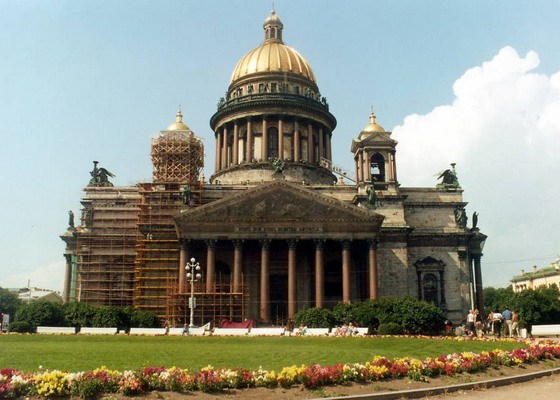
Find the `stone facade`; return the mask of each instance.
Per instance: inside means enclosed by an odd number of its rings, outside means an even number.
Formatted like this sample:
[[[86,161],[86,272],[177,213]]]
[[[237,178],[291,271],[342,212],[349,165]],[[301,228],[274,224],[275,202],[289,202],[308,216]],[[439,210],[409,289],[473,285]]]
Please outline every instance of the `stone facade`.
[[[137,221],[135,242],[124,244],[122,251],[133,252],[135,265],[132,273],[128,259],[126,286],[133,295],[128,305],[153,311],[178,323],[187,321],[189,293],[197,293],[196,323],[212,319],[255,319],[265,323],[285,323],[299,311],[311,307],[334,307],[337,303],[398,296],[409,296],[431,302],[442,308],[451,320],[459,322],[469,308],[482,306],[481,251],[486,237],[475,227],[466,227],[464,194],[456,178],[454,166],[446,172],[449,179],[431,188],[405,188],[398,183],[397,143],[371,113],[369,124],[349,144],[355,164],[354,178],[333,165],[331,142],[337,124],[308,64],[300,54],[282,43],[283,25],[274,11],[264,23],[265,39],[259,48],[248,53],[236,66],[226,95],[209,121],[215,137],[215,170],[208,183],[198,179],[202,146],[177,113],[177,122],[159,134],[158,138],[186,139],[185,146],[174,142],[174,148],[194,149],[193,155],[167,156],[165,147],[158,150],[157,171],[185,171],[185,178],[171,183],[169,174],[126,190],[130,210]],[[99,221],[106,221],[103,229],[93,232],[87,222],[88,211],[101,202],[86,189],[82,224],[62,236],[68,245],[66,255],[78,255],[66,278],[70,285],[82,288],[66,295],[66,300],[84,300],[100,286],[105,292],[111,288],[101,280],[89,283],[84,280],[88,269],[80,243],[100,237],[112,229],[108,211],[99,212]],[[199,262],[203,279],[190,281],[185,270],[186,262]],[[112,272],[115,268],[97,263],[96,270]],[[187,169],[174,164],[193,158]],[[113,195],[118,201],[119,188],[107,188]]]

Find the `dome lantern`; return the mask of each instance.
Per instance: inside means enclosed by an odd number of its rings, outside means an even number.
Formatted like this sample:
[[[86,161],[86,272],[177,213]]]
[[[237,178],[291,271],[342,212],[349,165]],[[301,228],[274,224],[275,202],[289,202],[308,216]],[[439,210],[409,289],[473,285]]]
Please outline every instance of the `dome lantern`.
[[[274,10],[272,10],[270,15],[265,21],[263,25],[265,32],[265,42],[277,42],[282,43],[282,35],[283,25],[280,19]]]

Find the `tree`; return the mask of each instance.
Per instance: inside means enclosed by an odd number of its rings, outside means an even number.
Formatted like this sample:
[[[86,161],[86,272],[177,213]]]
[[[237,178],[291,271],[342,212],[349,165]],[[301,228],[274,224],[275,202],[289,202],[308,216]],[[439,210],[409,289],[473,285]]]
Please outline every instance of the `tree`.
[[[9,314],[13,317],[18,309],[21,305],[21,300],[17,296],[17,295],[4,288],[0,288],[0,313],[5,314]]]
[[[83,326],[92,326],[92,322],[93,318],[96,313],[96,308],[86,303],[78,302],[71,302],[64,305],[63,308],[64,319],[68,325],[73,326],[79,328]]]
[[[506,288],[500,288],[488,287],[484,288],[484,297],[485,315],[486,315],[496,309],[503,310],[507,306],[511,307],[511,303],[514,293],[511,285]],[[482,312],[484,310],[478,310]]]
[[[543,323],[560,323],[560,302],[559,297],[560,293],[557,285],[549,287],[541,287],[534,289],[530,289],[515,293],[511,299],[511,307],[519,313],[521,326],[525,325],[530,332],[532,324]]]
[[[131,327],[148,328],[157,327],[161,327],[161,322],[158,317],[155,313],[151,311],[139,310],[133,310],[130,319],[130,323]]]
[[[122,329],[126,329],[130,327],[130,315],[129,310],[121,307],[111,306],[105,306],[97,309],[95,314],[92,320],[92,325],[95,327],[116,327]]]
[[[37,326],[59,326],[64,325],[64,319],[61,305],[60,304],[39,299],[31,301],[20,306],[15,315],[15,321],[27,321],[33,328],[34,331]]]

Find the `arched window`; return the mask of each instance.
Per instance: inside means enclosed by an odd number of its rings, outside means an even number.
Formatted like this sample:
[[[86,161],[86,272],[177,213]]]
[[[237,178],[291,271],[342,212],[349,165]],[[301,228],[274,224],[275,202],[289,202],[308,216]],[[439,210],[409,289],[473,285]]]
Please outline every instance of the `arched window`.
[[[385,173],[385,159],[380,153],[376,153],[371,156],[370,163],[372,182],[386,182]]]
[[[271,127],[267,129],[268,158],[276,158],[279,156],[278,151],[278,129],[275,127]]]
[[[422,300],[433,304],[439,307],[439,298],[438,300],[439,292],[439,285],[437,277],[432,273],[425,273],[422,280]]]

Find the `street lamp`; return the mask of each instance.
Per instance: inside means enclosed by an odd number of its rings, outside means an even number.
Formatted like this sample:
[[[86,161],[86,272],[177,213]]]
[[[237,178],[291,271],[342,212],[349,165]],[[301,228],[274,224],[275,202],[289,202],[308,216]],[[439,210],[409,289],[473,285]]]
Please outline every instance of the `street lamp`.
[[[193,324],[194,316],[195,301],[194,294],[194,282],[199,280],[202,276],[200,271],[201,269],[199,262],[196,262],[195,258],[191,258],[187,263],[185,268],[187,272],[186,277],[190,284],[191,292],[189,301],[190,315],[190,321],[189,326],[190,328],[194,327],[194,322]]]

